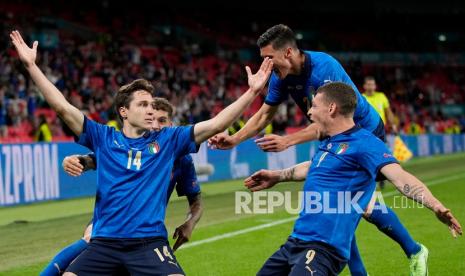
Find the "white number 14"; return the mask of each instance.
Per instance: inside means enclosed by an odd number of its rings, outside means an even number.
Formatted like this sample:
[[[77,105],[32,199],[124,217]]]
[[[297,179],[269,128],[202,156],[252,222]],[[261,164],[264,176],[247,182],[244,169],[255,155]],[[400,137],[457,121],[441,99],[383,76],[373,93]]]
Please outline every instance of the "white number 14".
[[[140,170],[141,164],[142,166],[142,161],[141,157],[142,153],[141,151],[137,151],[133,160],[133,150],[129,150],[128,153],[128,158],[127,169],[130,169],[132,165],[136,166],[137,170]]]

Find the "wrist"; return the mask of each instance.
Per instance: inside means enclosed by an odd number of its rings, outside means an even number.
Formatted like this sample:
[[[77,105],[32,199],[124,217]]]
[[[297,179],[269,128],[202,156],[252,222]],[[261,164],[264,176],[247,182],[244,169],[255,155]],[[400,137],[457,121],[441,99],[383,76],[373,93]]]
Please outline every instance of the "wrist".
[[[235,134],[231,136],[232,141],[231,141],[233,145],[234,146],[235,146],[241,142],[242,140],[242,136],[240,135],[240,131]]]
[[[195,227],[196,223],[196,222],[193,218],[192,216],[184,222],[184,225],[189,228],[192,229]]]
[[[288,173],[288,169],[283,169],[278,171],[277,172],[277,177],[279,182],[284,182],[289,181],[291,180],[289,176],[290,174]]]
[[[442,213],[448,210],[446,207],[439,203],[438,204],[434,204],[431,208],[432,209],[434,213],[439,214],[437,213]]]
[[[286,136],[282,136],[282,141],[285,148],[285,149],[289,148],[292,144],[292,140],[289,135],[284,135]]]
[[[33,62],[31,63],[24,63],[25,68],[29,71],[38,66],[35,64],[37,63]]]
[[[250,92],[254,95],[256,95],[260,93],[262,89],[258,89],[251,87],[249,87],[248,92]]]

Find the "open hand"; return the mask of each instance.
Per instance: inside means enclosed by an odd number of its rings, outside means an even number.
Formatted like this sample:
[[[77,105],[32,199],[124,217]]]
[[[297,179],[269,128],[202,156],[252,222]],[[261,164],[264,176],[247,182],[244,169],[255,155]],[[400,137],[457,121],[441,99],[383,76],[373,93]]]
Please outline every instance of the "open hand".
[[[16,30],[10,33],[10,36],[11,40],[17,51],[20,59],[27,68],[35,64],[35,62],[37,54],[37,50],[38,42],[34,41],[32,48],[28,47],[28,46],[24,41],[20,33]]]
[[[245,186],[251,191],[253,192],[258,191],[265,189],[271,188],[272,187],[278,183],[280,178],[278,172],[269,170],[265,170],[261,170],[256,172],[252,175],[246,179],[244,181]]]
[[[208,146],[213,149],[220,149],[224,150],[233,148],[237,143],[235,139],[231,136],[225,133],[220,133],[208,139]]]
[[[247,72],[248,80],[248,84],[250,88],[253,92],[257,94],[262,91],[270,76],[272,71],[273,66],[273,62],[272,61],[269,57],[265,57],[258,71],[254,74],[252,74],[252,72],[249,66],[246,66],[245,68]]]
[[[84,169],[84,167],[80,162],[78,155],[71,155],[73,156],[69,156],[65,157],[62,163],[63,168],[67,174],[71,176],[75,176],[75,177],[79,176],[83,173]]]
[[[255,140],[255,142],[263,151],[268,152],[280,152],[285,150],[289,147],[286,141],[285,136],[281,136],[273,134],[268,134],[270,135],[266,135],[263,137]]]
[[[462,231],[460,223],[458,221],[453,215],[449,209],[443,209],[445,210],[440,210],[436,211],[436,215],[438,219],[442,222],[447,225],[453,237],[456,238],[457,234],[462,235]]]

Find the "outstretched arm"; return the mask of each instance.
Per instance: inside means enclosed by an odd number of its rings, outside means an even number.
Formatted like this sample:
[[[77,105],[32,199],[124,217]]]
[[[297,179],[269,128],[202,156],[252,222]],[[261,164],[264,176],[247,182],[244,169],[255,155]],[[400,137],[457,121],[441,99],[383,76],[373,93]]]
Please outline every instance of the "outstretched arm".
[[[250,68],[246,67],[248,77],[249,89],[240,98],[220,112],[217,116],[209,120],[201,122],[195,125],[194,130],[195,142],[199,144],[216,134],[223,131],[233,123],[235,122],[261,91],[265,85],[271,73],[273,65],[271,59],[265,58],[256,74],[252,74]]]
[[[461,236],[462,232],[460,224],[452,214],[450,210],[445,207],[439,200],[435,198],[423,182],[411,174],[402,169],[399,164],[390,164],[385,166],[381,169],[381,173],[385,175],[396,187],[401,193],[413,200],[422,204],[434,212],[439,220],[448,226],[453,236],[456,237],[458,232]]]
[[[311,161],[307,161],[289,168],[281,170],[260,170],[244,180],[245,185],[249,190],[253,192],[262,190],[270,188],[280,182],[299,181],[305,180],[311,163]]]
[[[259,139],[255,140],[257,144],[263,151],[270,152],[279,152],[285,150],[289,147],[298,144],[319,139],[320,137],[320,132],[316,124],[311,124],[303,129],[294,133],[288,135],[282,136],[277,135],[273,134],[267,135]]]
[[[256,135],[270,123],[272,119],[278,108],[278,106],[271,106],[265,103],[264,103],[257,113],[255,113],[239,131],[235,134],[231,136],[225,133],[220,133],[209,139],[209,144],[212,148],[217,149],[229,149],[237,145],[243,141],[247,139]]]
[[[36,59],[38,42],[35,41],[32,48],[28,47],[18,31],[14,31],[10,33],[11,40],[17,51],[20,59],[23,63],[30,75],[32,79],[51,108],[57,112],[58,116],[60,116],[75,135],[80,135],[83,130],[84,115],[75,107],[68,102],[63,95],[46,77],[35,63]]]
[[[238,144],[245,140],[255,136],[269,124],[270,124],[272,120],[278,109],[278,106],[271,106],[265,103],[264,103],[257,113],[255,113],[239,131],[235,134],[232,137],[237,145]]]

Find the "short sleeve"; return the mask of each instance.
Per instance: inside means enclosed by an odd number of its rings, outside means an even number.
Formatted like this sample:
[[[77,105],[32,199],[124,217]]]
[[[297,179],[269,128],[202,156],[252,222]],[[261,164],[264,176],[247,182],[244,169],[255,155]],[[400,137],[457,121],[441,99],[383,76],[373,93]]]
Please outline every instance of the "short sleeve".
[[[94,121],[89,119],[84,115],[83,132],[76,139],[77,143],[86,147],[90,149],[95,152],[98,147],[102,142],[106,136],[106,133],[109,131],[107,127]]]
[[[273,72],[270,78],[270,80],[268,86],[268,92],[265,99],[265,103],[271,106],[275,106],[280,104],[287,99],[288,95],[284,90],[285,89],[281,89],[282,83],[282,82],[277,76],[274,72]]]
[[[349,85],[358,93],[358,89],[348,75],[340,63],[336,59],[331,56],[327,54],[323,54],[319,59],[314,60],[315,63],[314,68],[312,75],[312,82],[316,89],[330,82],[342,82]]]
[[[172,133],[172,137],[170,138],[173,144],[174,148],[174,153],[176,158],[180,158],[182,156],[190,153],[194,153],[198,151],[198,146],[195,142],[194,135],[194,126],[179,126],[181,127],[176,127],[164,128],[169,129]]]
[[[397,159],[393,157],[392,153],[384,143],[379,139],[374,136],[363,140],[365,142],[361,145],[359,147],[358,161],[361,166],[367,170],[374,179],[379,179],[378,175],[381,168],[389,164],[398,163]]]
[[[196,175],[194,163],[192,158],[190,155],[186,155],[180,159],[180,167],[181,171],[176,182],[176,189],[178,196],[184,196],[191,197],[196,195],[200,193],[200,186],[197,180],[197,175]]]

